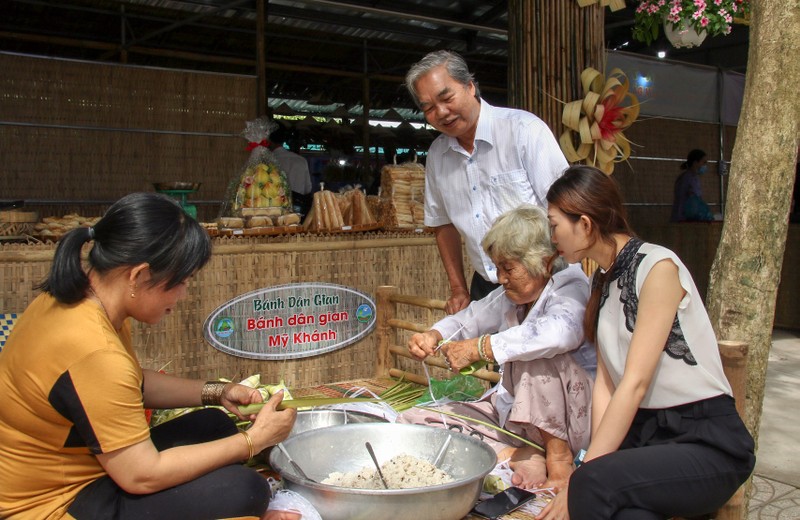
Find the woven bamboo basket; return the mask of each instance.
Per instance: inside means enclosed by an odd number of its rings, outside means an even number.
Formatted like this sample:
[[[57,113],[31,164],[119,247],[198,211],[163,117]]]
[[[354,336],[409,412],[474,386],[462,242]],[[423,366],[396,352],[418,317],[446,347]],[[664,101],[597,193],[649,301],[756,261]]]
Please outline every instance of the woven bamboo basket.
[[[38,213],[33,211],[9,210],[7,211],[0,211],[0,238],[20,237],[32,234],[34,224],[38,221]]]

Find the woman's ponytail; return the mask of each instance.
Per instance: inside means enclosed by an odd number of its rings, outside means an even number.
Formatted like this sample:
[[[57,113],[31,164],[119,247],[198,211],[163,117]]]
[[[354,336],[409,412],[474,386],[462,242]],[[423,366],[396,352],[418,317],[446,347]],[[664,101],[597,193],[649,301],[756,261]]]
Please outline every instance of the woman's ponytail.
[[[84,244],[92,239],[92,233],[91,228],[82,227],[68,231],[59,242],[56,250],[51,268],[47,277],[37,288],[50,294],[62,303],[70,304],[78,302],[86,296],[89,285],[89,279],[83,268],[81,260],[81,254]]]

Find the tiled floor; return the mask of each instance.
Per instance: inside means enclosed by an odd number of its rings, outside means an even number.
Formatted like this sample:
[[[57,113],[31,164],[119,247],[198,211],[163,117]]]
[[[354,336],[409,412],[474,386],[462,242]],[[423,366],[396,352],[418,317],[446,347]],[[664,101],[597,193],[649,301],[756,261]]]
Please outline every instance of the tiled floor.
[[[769,360],[756,466],[748,513],[748,520],[800,520],[800,450],[797,446],[800,435],[800,417],[797,413],[796,394],[800,386],[800,332],[775,331]]]
[[[754,488],[750,499],[748,516],[748,520],[793,520],[800,519],[800,490],[791,486],[756,475],[753,480]]]

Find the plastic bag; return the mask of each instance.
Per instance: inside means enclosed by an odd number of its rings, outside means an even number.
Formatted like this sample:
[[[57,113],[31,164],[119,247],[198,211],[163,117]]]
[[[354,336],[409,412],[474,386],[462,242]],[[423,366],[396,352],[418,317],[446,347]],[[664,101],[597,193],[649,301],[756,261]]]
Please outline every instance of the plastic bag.
[[[485,390],[482,383],[474,377],[458,374],[451,378],[442,380],[431,379],[429,389],[421,397],[417,399],[416,404],[430,403],[435,400],[448,399],[452,401],[467,401],[477,399],[483,394]],[[433,397],[430,395],[433,391]]]
[[[309,501],[299,494],[290,490],[283,489],[276,492],[269,504],[267,509],[270,511],[286,511],[300,513],[302,520],[322,520],[319,513]]]
[[[251,153],[242,170],[230,180],[222,207],[219,221],[220,227],[258,227],[283,225],[287,215],[293,214],[291,191],[286,175],[270,150],[269,135],[277,129],[278,124],[266,117],[247,122],[245,130],[240,134],[248,141],[247,148]],[[299,215],[291,223],[300,223]]]

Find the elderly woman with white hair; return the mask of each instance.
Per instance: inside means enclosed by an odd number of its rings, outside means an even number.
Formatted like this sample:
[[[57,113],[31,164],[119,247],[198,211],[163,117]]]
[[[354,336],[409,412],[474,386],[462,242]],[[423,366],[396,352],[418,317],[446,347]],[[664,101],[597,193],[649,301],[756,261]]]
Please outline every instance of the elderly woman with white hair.
[[[457,313],[440,320],[429,331],[412,335],[408,345],[409,352],[419,361],[435,354],[437,346],[446,338],[454,337],[441,345],[440,352],[455,373],[479,360],[500,364],[502,374],[500,383],[475,402],[452,402],[443,406],[443,410],[500,426],[514,436],[469,420],[415,408],[403,413],[397,421],[438,426],[458,424],[468,433],[476,432],[497,451],[499,461],[508,460],[513,471],[512,484],[525,488],[562,487],[572,472],[574,454],[588,446],[590,431],[590,403],[596,359],[593,345],[584,341],[583,318],[589,292],[588,280],[579,265],[568,265],[555,254],[550,238],[549,226],[544,209],[525,204],[500,216],[482,241],[483,248],[495,263],[501,287]],[[513,436],[525,438],[544,448],[544,452],[519,440]]]

